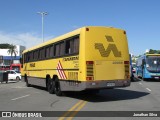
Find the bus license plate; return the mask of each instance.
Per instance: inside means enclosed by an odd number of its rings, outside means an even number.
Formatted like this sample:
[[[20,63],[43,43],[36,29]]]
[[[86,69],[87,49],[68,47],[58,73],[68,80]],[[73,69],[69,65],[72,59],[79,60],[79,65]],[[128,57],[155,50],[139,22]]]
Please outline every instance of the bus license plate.
[[[109,87],[111,87],[115,86],[115,83],[107,83],[108,88]]]
[[[154,77],[155,79],[159,79],[159,77]]]

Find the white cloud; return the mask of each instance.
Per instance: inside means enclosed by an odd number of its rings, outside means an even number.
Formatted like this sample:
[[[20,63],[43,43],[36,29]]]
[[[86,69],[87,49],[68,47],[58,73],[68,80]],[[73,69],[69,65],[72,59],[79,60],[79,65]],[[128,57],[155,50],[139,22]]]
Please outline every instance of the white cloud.
[[[22,45],[26,47],[27,48],[34,46],[38,44],[42,43],[41,36],[36,35],[38,34],[32,33],[21,33],[17,34],[13,33],[9,33],[1,32],[0,30],[0,44],[3,43],[7,43],[17,45]]]

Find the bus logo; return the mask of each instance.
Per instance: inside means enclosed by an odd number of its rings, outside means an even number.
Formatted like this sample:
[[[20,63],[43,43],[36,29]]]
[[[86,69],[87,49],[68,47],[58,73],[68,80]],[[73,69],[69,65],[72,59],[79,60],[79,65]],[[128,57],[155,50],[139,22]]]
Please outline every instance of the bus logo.
[[[115,45],[112,37],[110,36],[105,36],[106,39],[109,44],[107,48],[108,49],[105,49],[103,44],[101,43],[95,43],[95,49],[98,49],[102,57],[108,57],[110,55],[111,51],[112,51],[115,57],[121,57],[121,51],[118,50],[116,45]]]

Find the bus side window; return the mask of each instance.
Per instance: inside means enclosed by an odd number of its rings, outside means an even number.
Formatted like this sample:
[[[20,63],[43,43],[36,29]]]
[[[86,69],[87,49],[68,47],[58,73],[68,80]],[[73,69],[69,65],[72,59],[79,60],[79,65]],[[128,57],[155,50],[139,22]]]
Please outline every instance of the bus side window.
[[[68,40],[66,41],[65,54],[70,54],[71,52],[70,44],[70,40]]]
[[[75,38],[74,41],[74,45],[73,43],[74,48],[73,49],[74,53],[79,53],[79,38]]]
[[[64,42],[60,42],[62,43],[57,43],[55,46],[54,50],[54,54],[56,57],[59,56],[63,56],[64,54]]]
[[[49,58],[50,56],[50,47],[51,46],[45,48],[45,58]]]
[[[58,45],[60,46],[60,56],[63,56],[64,54],[64,42],[62,42]]]
[[[49,56],[51,59],[54,55],[54,45],[51,45],[50,48],[50,54]]]
[[[29,54],[31,53],[27,53],[27,62],[31,61],[30,60],[30,55]]]
[[[72,54],[80,52],[79,51],[79,38],[76,37],[76,38],[71,39],[66,41],[65,54]]]
[[[59,56],[60,52],[59,54],[60,48],[59,44],[57,44],[55,45],[54,56]]]

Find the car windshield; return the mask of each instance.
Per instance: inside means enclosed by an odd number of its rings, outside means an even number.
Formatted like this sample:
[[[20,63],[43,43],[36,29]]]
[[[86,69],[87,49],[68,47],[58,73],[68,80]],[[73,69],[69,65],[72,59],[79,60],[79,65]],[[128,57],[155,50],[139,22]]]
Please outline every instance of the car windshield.
[[[146,68],[151,72],[160,72],[160,56],[147,56],[146,61]]]
[[[17,73],[22,73],[19,71],[14,71]]]

